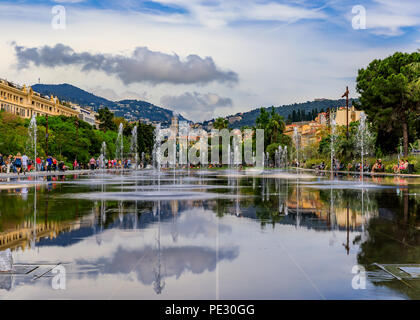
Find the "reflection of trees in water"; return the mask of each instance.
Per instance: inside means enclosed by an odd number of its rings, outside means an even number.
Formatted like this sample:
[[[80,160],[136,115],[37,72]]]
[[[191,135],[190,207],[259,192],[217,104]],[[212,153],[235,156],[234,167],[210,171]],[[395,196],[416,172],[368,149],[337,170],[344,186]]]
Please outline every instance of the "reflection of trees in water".
[[[371,196],[374,192],[366,190],[336,189],[319,189],[311,188],[301,184],[297,184],[295,180],[251,178],[244,178],[239,181],[239,205],[241,209],[241,216],[260,220],[262,228],[268,223],[274,225],[282,221],[291,221],[283,218],[291,213],[294,220],[309,218],[324,221],[328,230],[333,230],[337,228],[351,231],[358,230],[363,230],[363,225],[370,217],[378,214],[378,202],[376,198]],[[220,218],[225,214],[233,214],[238,211],[237,202],[227,199],[218,199],[211,208]],[[347,219],[347,206],[348,208],[349,219]]]
[[[249,196],[240,200],[241,211],[244,217],[260,220],[262,228],[268,223],[272,223],[273,227],[278,223],[283,223],[293,224],[288,220],[295,217],[297,208],[303,212],[310,220],[315,218],[326,221],[328,229],[334,231],[335,227],[347,231],[348,239],[343,242],[344,249],[349,252],[351,245],[359,245],[358,262],[369,270],[378,270],[370,265],[374,262],[389,264],[418,264],[420,260],[420,218],[418,214],[420,206],[415,194],[410,195],[407,188],[398,193],[393,189],[318,189],[301,186],[298,191],[295,183],[289,185],[285,192],[275,185],[276,179],[267,179],[262,190],[262,179],[242,179],[241,184],[240,194]],[[378,285],[384,285],[399,292],[403,293],[412,298],[420,299],[420,279],[415,286],[417,291],[414,291],[399,281],[374,282]],[[235,202],[231,200],[222,200],[218,199],[212,209],[220,216],[224,214],[234,214]],[[283,194],[291,212],[287,217],[278,213],[281,206],[282,196]],[[358,230],[362,233],[352,238],[350,231]],[[267,202],[266,195],[267,189],[272,191]],[[307,226],[312,228],[313,224]]]
[[[124,201],[107,201],[100,202],[103,204],[96,204],[99,208],[101,205],[106,207],[106,214],[99,215],[102,217],[103,227],[105,229],[113,227],[117,220],[120,226],[133,228],[136,226],[133,224],[138,224],[142,214],[152,212],[153,208],[153,201],[146,202]],[[127,222],[124,218],[128,212],[132,213],[128,216],[133,218],[131,222],[130,226],[124,224]],[[98,218],[97,223],[100,222]],[[136,217],[133,216],[136,215]]]
[[[375,262],[383,264],[418,264],[420,261],[420,228],[419,204],[415,197],[409,195],[407,190],[403,190],[400,196],[393,192],[381,193],[374,194],[375,199],[380,205],[379,212],[379,216],[369,220],[365,231],[368,236],[360,245],[360,251],[357,257],[358,263],[365,266],[367,270],[378,271],[376,267],[371,264]],[[377,285],[386,286],[397,291],[405,294],[411,298],[420,299],[420,280],[410,281],[414,288],[413,290],[398,280],[391,281],[383,281],[373,282]]]
[[[368,222],[366,231],[370,236],[361,246],[361,251],[358,256],[359,261],[364,264],[369,264],[374,262],[385,263],[419,263],[420,259],[420,234],[419,230],[420,222],[420,218],[418,214],[419,206],[415,198],[408,195],[407,191],[403,191],[403,195],[399,196],[393,193],[381,194],[376,194],[376,199],[382,205],[379,209],[379,217],[373,218]]]
[[[60,233],[71,230],[71,222],[77,220],[83,216],[90,213],[94,204],[88,201],[69,201],[64,199],[56,198],[52,201],[49,201],[51,188],[45,185],[29,188],[29,196],[25,198],[17,196],[5,196],[2,192],[0,195],[0,249],[9,248],[13,249],[20,248],[24,251],[28,246],[35,249],[35,245],[41,238],[48,237],[55,237]],[[61,186],[57,186],[55,190],[60,191]],[[65,206],[66,210],[62,210]],[[81,216],[78,212],[82,212]]]
[[[93,205],[93,203],[89,201],[82,201],[78,202],[70,200],[58,198],[49,202],[44,199],[49,196],[47,191],[47,187],[44,185],[37,188],[37,196],[38,202],[37,207],[38,217],[41,221],[46,219],[45,212],[48,212],[48,221],[67,221],[74,220],[74,214],[76,211],[76,206],[79,206],[78,212],[88,214]],[[5,231],[10,228],[14,228],[25,221],[33,220],[34,196],[33,198],[34,188],[29,188],[29,194],[27,200],[14,196],[7,196],[6,193],[0,192],[0,231]],[[80,192],[80,188],[73,188],[71,192]],[[67,210],[62,210],[64,206]]]

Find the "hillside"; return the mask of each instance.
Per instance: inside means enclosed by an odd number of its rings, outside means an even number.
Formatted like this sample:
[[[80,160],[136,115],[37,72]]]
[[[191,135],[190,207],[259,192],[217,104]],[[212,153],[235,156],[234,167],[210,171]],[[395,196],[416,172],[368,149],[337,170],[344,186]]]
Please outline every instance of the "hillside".
[[[112,107],[112,109],[116,109],[115,115],[119,116],[123,116],[127,118],[131,118],[140,119],[140,118],[147,119],[150,121],[165,122],[170,122],[173,116],[173,111],[160,107],[159,107],[147,102],[139,100],[123,100],[115,102],[116,106]],[[183,115],[178,115],[178,119],[181,121],[189,121],[182,116]]]
[[[297,103],[275,107],[275,111],[282,116],[286,120],[290,113],[291,115],[294,109],[296,111],[300,110],[308,113],[316,109],[319,111],[324,110],[328,108],[335,108],[345,106],[345,99],[332,100],[326,99],[321,100],[309,101],[302,103]],[[226,117],[227,118],[235,117],[239,117],[242,119],[229,125],[233,128],[239,128],[245,126],[254,126],[256,120],[260,113],[260,108],[257,109],[254,109],[248,112],[240,113]],[[210,121],[214,121],[214,119],[203,122],[203,125],[206,126]],[[354,99],[349,99],[349,104],[350,106]],[[271,110],[271,107],[266,107],[267,110]]]
[[[115,102],[106,99],[95,95],[72,85],[68,84],[51,85],[41,84],[36,84],[32,86],[33,90],[42,94],[43,95],[51,95],[57,96],[61,100],[70,101],[74,103],[78,104],[82,106],[90,106],[96,110],[101,107],[108,106],[106,107],[111,107],[115,105]]]
[[[36,84],[32,86],[33,90],[42,94],[43,95],[52,95],[57,96],[60,100],[69,101],[84,106],[90,107],[96,111],[100,108],[107,107],[114,112],[116,116],[123,117],[130,121],[136,121],[140,119],[165,123],[169,123],[173,115],[173,111],[157,106],[145,101],[137,100],[131,100],[111,101],[99,96],[95,95],[70,84],[49,85],[45,84]],[[189,121],[179,114],[179,119],[183,121]]]

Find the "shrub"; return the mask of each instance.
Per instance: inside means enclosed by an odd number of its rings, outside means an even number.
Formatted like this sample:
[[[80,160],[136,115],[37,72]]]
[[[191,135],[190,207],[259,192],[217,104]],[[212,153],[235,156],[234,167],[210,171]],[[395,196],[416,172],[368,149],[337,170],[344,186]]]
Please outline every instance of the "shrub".
[[[314,165],[315,166],[316,166],[322,163],[323,161],[325,165],[326,162],[328,162],[322,159],[308,159],[305,164],[305,168],[310,169],[312,169]]]

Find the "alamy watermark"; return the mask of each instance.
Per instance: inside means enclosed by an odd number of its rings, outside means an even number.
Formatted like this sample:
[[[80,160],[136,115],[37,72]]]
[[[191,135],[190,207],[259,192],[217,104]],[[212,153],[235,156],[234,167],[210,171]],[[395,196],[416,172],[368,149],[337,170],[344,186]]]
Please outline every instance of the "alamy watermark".
[[[54,290],[65,290],[66,288],[66,270],[64,266],[62,265],[57,265],[50,271],[54,274],[55,274],[52,278],[52,280],[51,285]]]
[[[352,274],[356,274],[355,275],[352,279],[352,287],[354,290],[358,290],[362,289],[362,290],[366,289],[366,271],[364,267],[360,265],[354,265],[351,271]]]
[[[166,129],[157,128],[155,132],[156,143],[154,153],[155,151],[156,161],[159,165],[185,165],[189,164],[193,165],[222,164],[240,165],[244,164],[252,166],[263,166],[264,160],[264,129],[253,130],[248,128],[242,131],[238,129],[231,130],[225,129],[220,130],[214,129],[210,132],[200,129],[196,129],[190,130],[189,125],[180,121],[179,130],[177,126],[172,126]]]
[[[60,30],[66,29],[66,10],[64,6],[60,5],[55,5],[57,6],[53,6],[51,12],[53,16],[51,22],[51,27],[56,30]]]
[[[352,18],[352,28],[356,30],[365,29],[366,29],[366,10],[364,6],[360,5],[355,5],[357,6],[353,6],[352,10],[352,14],[356,15]]]

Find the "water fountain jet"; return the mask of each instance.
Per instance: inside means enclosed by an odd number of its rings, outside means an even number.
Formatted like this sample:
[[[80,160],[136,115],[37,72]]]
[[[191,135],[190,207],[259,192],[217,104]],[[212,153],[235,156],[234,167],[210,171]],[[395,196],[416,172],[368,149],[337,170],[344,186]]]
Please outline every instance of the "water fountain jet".
[[[30,157],[33,157],[33,162],[35,165],[35,172],[38,169],[36,165],[37,151],[37,128],[36,117],[34,113],[29,123],[28,132],[27,149]]]
[[[116,144],[116,158],[120,160],[123,166],[123,125],[124,124],[120,123],[118,131],[118,134]]]
[[[137,170],[138,164],[138,147],[137,126],[134,126],[132,130],[132,133],[130,145],[130,151],[131,157],[133,157],[134,166],[134,170]]]

